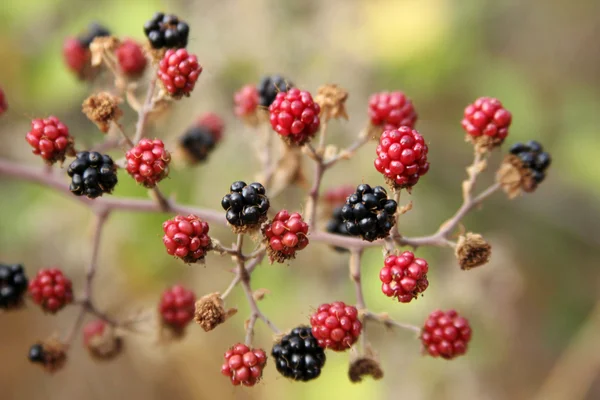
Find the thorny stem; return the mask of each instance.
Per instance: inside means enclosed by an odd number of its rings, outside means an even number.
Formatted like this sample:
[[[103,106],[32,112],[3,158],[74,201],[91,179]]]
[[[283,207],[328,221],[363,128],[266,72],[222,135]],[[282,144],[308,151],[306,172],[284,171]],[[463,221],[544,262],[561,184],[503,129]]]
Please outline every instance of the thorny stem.
[[[154,71],[147,90],[146,97],[142,106],[138,112],[138,120],[136,126],[136,132],[134,137],[133,142],[136,143],[144,136],[145,126],[149,113],[152,112],[154,104],[153,98],[157,80],[155,71]]]

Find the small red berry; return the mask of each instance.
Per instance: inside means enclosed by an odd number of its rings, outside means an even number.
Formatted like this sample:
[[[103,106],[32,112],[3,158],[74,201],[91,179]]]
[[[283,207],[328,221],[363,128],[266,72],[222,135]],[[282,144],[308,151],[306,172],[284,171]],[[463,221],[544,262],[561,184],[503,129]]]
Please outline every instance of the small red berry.
[[[194,316],[196,296],[193,292],[180,285],[174,285],[174,286],[164,291],[161,298],[158,309],[162,319],[163,324],[179,332],[180,332],[192,321]]]
[[[428,287],[427,273],[428,271],[428,264],[423,258],[415,258],[413,253],[409,251],[405,251],[400,256],[390,255],[385,259],[384,266],[381,270],[379,275],[382,282],[382,291],[386,296],[397,298],[398,302],[407,303],[414,299]]]
[[[181,48],[179,49],[171,49],[167,50],[163,58],[159,63],[158,76],[169,94],[175,97],[180,97],[184,95],[188,96],[194,88],[196,82],[202,71],[202,67],[198,62],[197,57],[188,53],[186,49]]]
[[[349,196],[355,192],[355,185],[343,185],[341,186],[337,186],[329,189],[324,193],[323,197],[326,202],[330,205],[334,207],[345,203],[348,196]]]
[[[208,234],[209,230],[209,225],[193,214],[186,217],[179,215],[172,219],[166,221],[162,224],[164,233],[163,241],[168,253],[182,259],[185,263],[194,263],[203,260],[206,253],[212,247],[211,239]]]
[[[263,233],[267,242],[267,249],[271,262],[276,261],[281,263],[288,259],[295,257],[296,251],[304,249],[308,245],[309,241],[307,237],[308,229],[308,224],[302,220],[302,216],[298,213],[294,213],[290,214],[287,210],[282,210],[276,214],[272,222],[263,227]]]
[[[358,310],[353,306],[347,305],[342,302],[332,302],[334,303],[321,305],[315,313],[311,317],[310,321],[312,328],[312,334],[318,340],[319,346],[336,351],[344,351],[350,348],[357,340],[360,335],[362,329],[362,325],[358,318]]]
[[[225,360],[221,368],[221,373],[230,378],[231,383],[235,386],[242,385],[251,387],[261,380],[263,370],[266,364],[267,356],[263,349],[253,349],[243,344],[237,344],[228,349],[224,355]]]
[[[30,281],[28,289],[29,294],[35,303],[41,306],[44,311],[53,314],[60,310],[66,305],[73,301],[72,285],[71,280],[64,276],[63,272],[57,268],[51,268],[49,269],[42,269],[36,274],[35,278]]]
[[[26,138],[27,142],[31,145],[33,154],[40,155],[46,163],[51,164],[57,162],[63,162],[65,159],[65,155],[73,152],[73,138],[70,136],[68,127],[57,118],[53,116],[43,119],[34,119],[31,123],[31,130],[27,133]]]
[[[147,60],[141,46],[135,41],[131,39],[124,39],[115,52],[121,70],[126,75],[132,77],[136,77],[143,73],[147,64]]]
[[[234,102],[235,106],[234,111],[236,116],[241,117],[246,117],[251,115],[255,113],[259,102],[259,96],[257,88],[253,85],[249,84],[244,86],[238,91],[234,95]]]
[[[199,117],[196,125],[202,127],[206,127],[211,134],[216,142],[221,140],[224,128],[224,121],[220,116],[215,113],[209,112],[211,113],[206,113]]]
[[[382,133],[376,150],[377,156],[374,163],[376,169],[385,176],[386,180],[390,186],[397,188],[409,188],[415,185],[421,176],[426,174],[429,169],[429,164],[427,160],[428,148],[422,136],[416,131],[406,126],[402,126],[396,130],[387,130]]]
[[[164,143],[158,139],[152,140],[144,138],[140,140],[138,144],[126,153],[127,164],[126,168],[129,174],[139,183],[148,188],[152,188],[169,174],[169,164],[171,160],[170,154],[164,147]]]
[[[462,317],[454,310],[450,310],[445,312],[437,310],[430,314],[424,325],[421,335],[421,340],[425,351],[430,355],[434,357],[441,357],[447,359],[452,359],[464,354],[467,350],[468,344],[471,339],[472,333],[468,320]]]
[[[8,108],[4,91],[0,88],[0,117]]]
[[[286,92],[279,92],[273,102],[269,107],[270,121],[272,128],[285,140],[290,144],[301,145],[309,141],[319,129],[320,123],[319,115],[320,111],[319,105],[313,101],[311,94],[306,91],[302,91],[296,88],[291,88]]]
[[[64,41],[63,48],[63,57],[66,64],[69,69],[76,74],[79,78],[83,79],[86,75],[86,71],[90,67],[91,55],[89,48],[83,45],[80,40],[70,37]]]
[[[414,107],[410,99],[402,92],[397,91],[395,92],[382,92],[371,95],[369,99],[369,115],[372,125],[382,127],[386,130],[397,129],[403,126],[407,126],[412,129],[416,123],[417,117]]]
[[[467,106],[464,111],[464,117],[461,124],[463,128],[467,133],[470,140],[474,143],[487,142],[486,147],[493,147],[501,145],[504,140],[507,136],[512,119],[511,113],[505,109],[500,101],[494,98],[482,97],[477,99],[474,103]]]

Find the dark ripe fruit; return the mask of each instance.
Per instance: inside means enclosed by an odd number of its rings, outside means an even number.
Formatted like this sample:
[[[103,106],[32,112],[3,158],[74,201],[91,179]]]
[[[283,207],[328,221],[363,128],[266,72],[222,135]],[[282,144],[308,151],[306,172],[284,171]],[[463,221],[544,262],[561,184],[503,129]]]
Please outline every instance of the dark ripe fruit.
[[[282,92],[286,92],[293,87],[293,83],[283,77],[279,75],[272,75],[263,77],[257,87],[258,104],[263,107],[267,108],[272,104],[276,97],[278,93]]]
[[[172,14],[165,14],[161,12],[156,12],[152,18],[144,24],[143,29],[153,49],[170,48],[176,49],[179,48],[183,48],[187,46],[189,33],[189,27],[186,22],[181,20],[176,16]]]
[[[44,363],[45,358],[44,355],[44,350],[42,345],[40,344],[35,344],[30,347],[29,351],[28,356],[29,361],[35,363]]]
[[[269,202],[266,196],[264,186],[257,182],[248,185],[242,181],[236,181],[230,185],[230,193],[225,195],[222,199],[221,204],[226,213],[226,219],[232,227],[237,233],[248,229],[252,230],[258,228],[262,222],[266,221],[266,215],[269,208]]]
[[[538,141],[531,140],[526,143],[517,143],[510,147],[509,153],[517,157],[520,161],[521,167],[529,171],[533,180],[536,185],[540,183],[545,179],[547,170],[551,163],[551,158],[550,154],[544,151],[542,146]]]
[[[319,345],[317,340],[313,335],[311,331],[311,327],[302,326],[294,329],[277,343],[273,347],[271,354],[275,363],[278,372],[285,377],[290,378],[296,381],[309,381],[317,378],[320,374],[326,360],[324,350]]]
[[[84,151],[77,153],[75,160],[68,166],[67,173],[71,178],[70,191],[77,196],[81,196],[85,195],[89,198],[96,198],[105,193],[111,193],[118,181],[116,171],[116,167],[109,155],[101,155],[100,153]]]
[[[18,264],[0,264],[0,309],[5,310],[17,309],[22,304],[23,296],[27,292],[28,284],[28,280],[22,265]]]
[[[397,207],[396,201],[387,198],[387,193],[384,188],[378,186],[373,188],[365,184],[361,184],[356,188],[356,192],[347,197],[346,204],[339,210],[339,214],[345,225],[346,233],[353,236],[359,236],[365,240],[370,241],[386,237],[395,222],[395,214]]]

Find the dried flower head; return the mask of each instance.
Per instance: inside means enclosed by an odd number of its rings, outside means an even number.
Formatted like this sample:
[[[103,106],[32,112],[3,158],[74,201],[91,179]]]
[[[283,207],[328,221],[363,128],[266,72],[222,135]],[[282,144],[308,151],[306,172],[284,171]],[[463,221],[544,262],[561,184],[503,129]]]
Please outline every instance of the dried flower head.
[[[237,309],[233,308],[228,310],[225,310],[223,301],[219,293],[215,292],[204,296],[195,303],[195,309],[194,320],[207,332],[212,330],[221,324],[225,322],[228,318],[237,313]]]
[[[320,87],[318,90],[314,100],[321,107],[321,117],[326,121],[333,118],[334,119],[343,118],[347,120],[348,116],[345,107],[345,103],[348,97],[348,92],[344,89],[334,84],[327,84]]]
[[[378,380],[382,378],[384,374],[379,363],[374,359],[370,357],[361,357],[353,360],[350,365],[348,373],[350,381],[354,383],[362,382],[364,376],[371,376],[373,379]]]
[[[91,62],[92,66],[99,66],[102,62],[105,53],[113,53],[119,45],[120,43],[118,39],[112,36],[96,36],[92,42],[89,46],[91,53]]]
[[[101,92],[90,96],[82,103],[82,110],[89,120],[95,123],[103,133],[107,133],[110,127],[110,123],[114,121],[116,123],[122,116],[122,111],[118,105],[123,100],[106,92]]]
[[[537,184],[533,178],[531,169],[527,168],[518,156],[510,154],[505,157],[496,174],[496,179],[500,184],[507,195],[511,199],[515,198],[523,192],[532,192],[537,188]]]
[[[489,260],[491,256],[491,245],[479,234],[469,232],[465,236],[461,235],[458,242],[455,252],[455,254],[460,266],[464,270],[468,270],[486,264]]]

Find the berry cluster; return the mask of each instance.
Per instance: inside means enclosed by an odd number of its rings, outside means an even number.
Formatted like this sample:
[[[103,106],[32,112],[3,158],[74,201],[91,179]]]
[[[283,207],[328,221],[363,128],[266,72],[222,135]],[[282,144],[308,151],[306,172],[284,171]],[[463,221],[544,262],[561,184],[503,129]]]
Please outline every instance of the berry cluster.
[[[387,192],[383,187],[379,186],[372,188],[367,184],[362,184],[357,187],[355,192],[347,198],[346,203],[342,208],[341,213],[343,219],[346,225],[346,229],[349,234],[353,236],[359,236],[363,239],[369,241],[373,241],[379,238],[383,238],[388,235],[390,230],[395,223],[395,219],[394,215],[397,209],[397,203],[393,200],[387,198]]]
[[[189,215],[186,217],[179,215],[174,218],[166,221],[162,225],[164,233],[163,242],[167,250],[168,254],[173,255],[181,259],[187,263],[195,263],[203,260],[206,254],[210,249],[212,245],[211,239],[208,234],[209,230],[209,226],[207,222],[203,222],[200,218],[194,215]]]
[[[261,349],[252,349],[245,345],[238,343],[226,351],[224,355],[225,361],[221,369],[221,373],[226,376],[230,377],[231,383],[236,386],[242,384],[249,387],[254,386],[260,379],[267,360],[265,352]]]
[[[389,185],[397,189],[404,188],[410,188],[416,184],[421,176],[426,174],[429,169],[429,162],[427,161],[428,147],[425,143],[423,138],[417,131],[405,126],[394,130],[387,130],[382,133],[376,150],[377,156],[374,163],[376,169],[385,176],[385,178]]]
[[[51,164],[64,161],[67,154],[73,152],[73,138],[70,136],[68,127],[57,118],[53,116],[43,119],[35,119],[31,121],[31,130],[27,133],[26,138],[27,142],[31,145],[33,154],[40,155],[46,163]]]
[[[120,69],[126,75],[130,77],[137,77],[142,74],[146,67],[147,63],[147,59],[141,46],[135,41],[131,39],[124,39],[115,51],[115,53]]]
[[[188,96],[194,88],[197,80],[202,72],[202,68],[198,61],[196,56],[188,53],[186,49],[181,48],[176,50],[172,49],[167,50],[164,56],[159,63],[157,74],[168,93],[172,96],[178,98],[182,96]]]
[[[406,97],[404,93],[397,91],[395,92],[382,92],[371,95],[369,99],[369,107],[368,112],[371,124],[375,126],[381,127],[385,130],[397,129],[403,126],[413,128],[417,119],[417,115],[412,104],[411,100]]]
[[[320,106],[314,102],[310,93],[306,91],[301,91],[296,88],[292,88],[285,92],[281,92],[277,94],[275,99],[269,107],[270,121],[272,127],[288,144],[301,145],[305,143],[311,139],[319,129],[320,123],[319,115],[320,111]]]
[[[41,269],[36,275],[33,280],[29,281],[28,290],[29,294],[35,303],[41,306],[44,311],[53,314],[60,310],[65,306],[73,301],[72,285],[71,280],[66,277],[60,269],[56,268]]]
[[[101,196],[105,193],[111,193],[118,181],[116,171],[116,167],[111,157],[107,155],[102,155],[97,152],[92,152],[84,151],[77,153],[75,160],[69,166],[67,172],[69,177],[71,177],[70,191],[77,196],[86,196],[92,199]]]
[[[259,103],[259,93],[257,89],[254,85],[249,84],[244,86],[238,91],[234,95],[234,102],[235,106],[234,111],[236,116],[241,117],[247,117],[253,115],[256,111],[257,107]],[[272,99],[268,104],[272,103]],[[273,99],[274,101],[275,96],[274,94]]]
[[[276,97],[278,93],[286,92],[295,85],[280,75],[264,76],[257,86],[258,100],[258,104],[263,107],[268,108],[272,104]]]
[[[27,289],[28,285],[28,280],[23,269],[22,265],[18,264],[10,265],[0,264],[0,309],[7,310],[17,308],[22,302],[23,296]]]
[[[362,325],[358,318],[358,310],[354,307],[338,301],[330,304],[322,304],[315,313],[311,316],[310,321],[312,328],[312,334],[318,340],[318,344],[322,347],[336,351],[343,351],[347,350],[357,341],[362,329]]]
[[[437,310],[430,314],[424,325],[421,335],[421,340],[425,351],[430,355],[434,357],[441,357],[447,359],[451,359],[459,356],[465,353],[472,334],[469,322],[458,314],[455,310],[450,310],[445,312]]]
[[[206,160],[209,154],[215,147],[222,137],[223,123],[221,119],[215,114],[206,114],[201,118],[182,135],[179,139],[179,145],[187,161],[192,164],[200,163]]]
[[[348,232],[345,221],[342,216],[342,211],[343,207],[339,206],[334,209],[331,217],[327,223],[326,227],[326,231],[329,233],[341,235],[346,236],[351,236]],[[345,252],[349,251],[346,248],[334,246],[334,250],[341,252]]]
[[[542,145],[536,141],[532,140],[526,143],[515,143],[510,149],[510,154],[518,157],[523,168],[527,169],[530,173],[532,178],[536,185],[542,182],[546,176],[546,169],[551,165],[551,157],[548,153],[543,151]]]
[[[171,160],[170,154],[164,147],[164,143],[158,139],[152,140],[144,138],[138,142],[138,144],[126,152],[126,156],[127,164],[126,168],[129,174],[139,183],[148,188],[152,188],[169,174],[169,164]]]
[[[267,250],[271,261],[284,262],[284,261],[295,257],[296,251],[304,249],[308,245],[309,241],[307,237],[308,229],[308,224],[302,220],[302,216],[298,213],[294,213],[290,214],[287,210],[281,210],[276,214],[271,223],[263,226],[263,233],[268,243]]]
[[[66,39],[63,44],[63,57],[67,67],[81,79],[90,77],[91,71],[91,53],[89,47],[95,38],[110,36],[110,32],[105,27],[93,22],[83,34],[76,38],[71,37]]]
[[[189,28],[188,24],[172,14],[165,14],[161,12],[158,12],[154,14],[153,18],[145,23],[143,28],[152,48],[156,49],[167,48],[182,48],[186,47],[188,42]]]
[[[226,210],[226,219],[236,233],[240,233],[247,230],[253,230],[259,227],[266,219],[270,203],[263,185],[257,182],[248,185],[242,181],[235,181],[230,188],[230,193],[224,196],[221,202],[223,209]]]
[[[0,87],[0,116],[7,111],[8,107],[4,91]]]
[[[305,326],[301,326],[294,329],[273,346],[271,354],[273,358],[278,372],[284,376],[292,379],[296,381],[309,381],[319,376],[326,360],[326,356],[323,349],[313,335],[310,327]]]
[[[428,264],[423,258],[415,258],[414,254],[410,251],[404,251],[400,256],[393,255],[387,256],[384,262],[384,266],[381,270],[379,276],[382,283],[382,291],[386,296],[397,298],[398,302],[407,303],[414,299],[428,287],[429,283],[427,279]]]
[[[196,296],[193,292],[180,285],[176,285],[164,291],[161,298],[158,309],[164,326],[168,327],[177,333],[182,333],[185,327],[192,321],[194,316]]]
[[[477,99],[474,103],[467,106],[464,111],[464,117],[461,123],[463,128],[467,133],[470,140],[476,144],[481,144],[485,147],[490,148],[501,145],[508,134],[508,130],[511,123],[512,117],[511,113],[505,109],[500,101],[494,98],[482,97]]]

